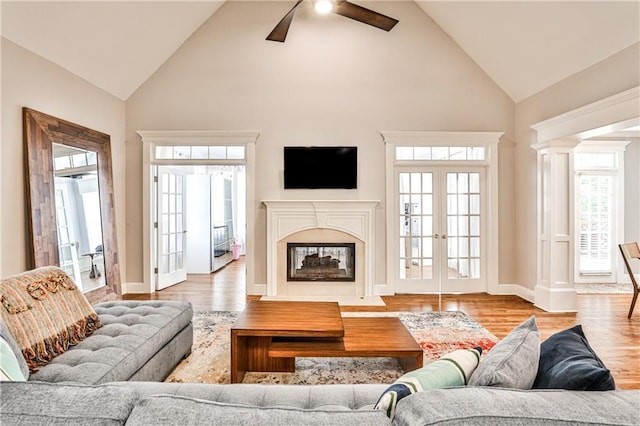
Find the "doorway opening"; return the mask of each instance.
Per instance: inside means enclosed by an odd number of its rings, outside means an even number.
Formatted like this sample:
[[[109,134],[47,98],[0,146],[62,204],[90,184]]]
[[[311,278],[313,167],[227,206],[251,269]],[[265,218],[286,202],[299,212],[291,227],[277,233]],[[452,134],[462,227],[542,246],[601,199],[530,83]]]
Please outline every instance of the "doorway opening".
[[[230,257],[244,255],[243,270],[245,276],[243,294],[255,294],[254,278],[253,241],[255,222],[255,211],[249,203],[255,198],[255,144],[259,136],[258,131],[224,131],[204,130],[182,131],[160,130],[156,131],[138,131],[143,145],[142,213],[143,223],[142,243],[143,259],[143,282],[126,290],[136,293],[154,293],[157,289],[171,284],[163,283],[159,286],[161,268],[168,264],[164,271],[172,273],[182,269],[183,278],[189,268],[188,264],[198,256],[202,256],[203,273],[210,274]],[[189,207],[185,204],[189,198],[206,201],[208,196],[208,208]],[[207,220],[192,220],[187,216],[200,210],[208,210]],[[198,241],[207,248],[190,248],[186,245],[191,241]],[[168,185],[165,192],[158,171],[167,175]],[[190,197],[188,193],[195,187],[209,185],[207,190],[195,190],[195,195]],[[199,226],[206,226],[199,239],[188,235],[199,234]],[[212,206],[211,202],[219,199],[223,201]]]
[[[156,291],[187,280],[187,274],[209,274],[214,273],[245,253],[246,229],[246,167],[242,165],[154,165],[154,185],[156,242],[155,253],[157,276]]]
[[[396,293],[423,294],[499,292],[497,269],[498,250],[497,146],[502,133],[496,132],[383,132],[386,148],[387,198],[393,202],[387,202],[387,265],[387,279]]]
[[[574,281],[578,293],[589,293],[605,291],[625,291],[625,284],[620,286],[622,273],[619,267],[620,257],[617,245],[625,241],[625,218],[629,213],[628,206],[638,202],[629,191],[625,191],[625,151],[631,149],[630,170],[633,174],[634,151],[630,141],[612,140],[584,140],[574,148],[575,181],[575,200],[573,213],[576,225],[574,243]]]

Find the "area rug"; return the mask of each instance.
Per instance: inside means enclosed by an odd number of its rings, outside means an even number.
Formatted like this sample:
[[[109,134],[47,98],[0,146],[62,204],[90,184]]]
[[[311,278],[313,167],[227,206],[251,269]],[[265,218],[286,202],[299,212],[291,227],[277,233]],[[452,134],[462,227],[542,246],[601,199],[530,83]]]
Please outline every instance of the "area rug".
[[[633,293],[633,287],[631,283],[612,283],[608,284],[602,283],[589,283],[585,284],[575,284],[577,294],[626,294]]]
[[[391,383],[404,374],[396,358],[375,357],[371,358],[320,358],[296,358],[296,369],[295,373],[264,373],[250,372],[246,374],[243,383],[283,384],[324,384]],[[431,312],[409,313],[400,312],[368,313],[343,313],[343,316],[398,316],[423,349],[425,365],[454,350],[479,346],[486,352],[497,343],[498,339],[481,325],[461,312]],[[194,314],[194,342],[190,356],[181,362],[165,381],[170,382],[213,383],[230,383],[230,328],[241,312],[198,312]]]

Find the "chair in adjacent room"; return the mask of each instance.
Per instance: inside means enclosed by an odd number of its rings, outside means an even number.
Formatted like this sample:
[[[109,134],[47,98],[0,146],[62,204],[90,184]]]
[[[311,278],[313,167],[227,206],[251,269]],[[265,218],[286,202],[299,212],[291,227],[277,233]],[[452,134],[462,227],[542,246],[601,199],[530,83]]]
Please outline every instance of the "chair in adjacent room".
[[[640,288],[631,266],[631,259],[636,259],[640,260],[640,249],[637,242],[618,244],[627,270],[630,277],[634,292],[628,316],[629,320],[631,318],[638,296],[640,292]]]

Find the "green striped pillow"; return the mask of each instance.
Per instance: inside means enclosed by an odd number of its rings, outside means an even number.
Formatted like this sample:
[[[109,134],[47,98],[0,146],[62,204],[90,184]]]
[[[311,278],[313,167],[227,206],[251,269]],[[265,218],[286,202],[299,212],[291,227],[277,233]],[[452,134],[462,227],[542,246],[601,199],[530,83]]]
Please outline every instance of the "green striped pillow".
[[[466,385],[471,375],[478,365],[482,350],[479,346],[473,349],[457,350],[448,354],[422,368],[407,373],[398,379],[384,392],[375,405],[375,409],[384,411],[390,418],[394,417],[396,404],[403,398],[412,394],[425,390]]]

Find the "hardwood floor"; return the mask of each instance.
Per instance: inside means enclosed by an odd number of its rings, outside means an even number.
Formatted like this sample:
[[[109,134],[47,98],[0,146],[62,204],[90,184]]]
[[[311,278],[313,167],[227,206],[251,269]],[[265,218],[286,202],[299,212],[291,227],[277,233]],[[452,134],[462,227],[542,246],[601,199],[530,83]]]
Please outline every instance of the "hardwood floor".
[[[432,311],[436,310],[461,311],[477,321],[499,338],[506,336],[512,329],[531,315],[535,314],[542,340],[559,331],[580,323],[594,350],[613,374],[618,387],[622,389],[640,389],[640,312],[637,308],[631,319],[626,319],[631,299],[631,294],[610,294],[578,295],[578,313],[549,313],[537,308],[533,304],[515,296],[495,296],[484,294],[461,295],[411,295],[383,296],[386,306],[368,307],[343,307],[342,311]],[[240,311],[244,309],[248,301],[260,297],[245,295],[245,271],[243,257],[214,274],[208,275],[189,275],[187,281],[150,295],[128,294],[123,299],[146,300],[179,300],[192,302],[195,311]]]

